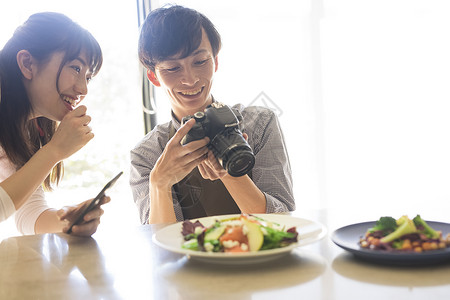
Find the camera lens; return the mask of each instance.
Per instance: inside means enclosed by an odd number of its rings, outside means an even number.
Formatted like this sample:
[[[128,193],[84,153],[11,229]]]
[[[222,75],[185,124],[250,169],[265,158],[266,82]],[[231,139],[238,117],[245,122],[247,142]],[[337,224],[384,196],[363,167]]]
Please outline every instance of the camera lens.
[[[251,149],[247,142],[240,133],[239,131],[233,130],[229,130],[215,136],[210,145],[216,157],[219,161],[224,169],[233,177],[239,177],[248,173],[253,167],[255,162],[255,158]]]
[[[233,153],[228,153],[229,158],[224,160],[224,167],[231,176],[237,177],[242,176],[246,174],[253,168],[255,161],[254,154],[250,151],[245,149],[241,149],[236,151],[230,151]]]

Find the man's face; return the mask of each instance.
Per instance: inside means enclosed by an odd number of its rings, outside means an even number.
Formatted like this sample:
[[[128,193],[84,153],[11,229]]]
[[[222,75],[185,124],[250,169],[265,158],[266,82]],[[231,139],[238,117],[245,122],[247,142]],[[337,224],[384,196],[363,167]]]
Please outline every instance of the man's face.
[[[198,111],[204,110],[206,106],[212,103],[212,97],[210,93],[214,74],[217,69],[218,62],[216,57],[214,57],[210,43],[206,34],[203,29],[201,45],[189,56],[181,59],[176,55],[165,61],[158,63],[155,68],[156,81],[166,92],[170,98],[172,109],[176,117],[180,120],[187,115],[191,115]]]

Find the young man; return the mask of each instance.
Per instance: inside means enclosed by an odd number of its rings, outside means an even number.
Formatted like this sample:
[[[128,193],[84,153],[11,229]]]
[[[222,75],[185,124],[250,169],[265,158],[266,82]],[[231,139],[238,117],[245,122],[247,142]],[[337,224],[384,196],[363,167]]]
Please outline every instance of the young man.
[[[230,176],[223,168],[207,145],[210,141],[207,137],[183,145],[181,141],[196,122],[193,118],[183,125],[181,123],[182,118],[205,110],[211,103],[216,102],[211,93],[213,77],[218,68],[218,55],[221,45],[220,36],[209,19],[195,10],[179,6],[171,6],[154,10],[148,16],[142,27],[139,42],[139,58],[147,69],[148,79],[157,87],[164,89],[168,96],[172,109],[172,120],[168,123],[156,126],[131,152],[131,172],[130,183],[142,223],[166,223],[207,216],[236,213],[269,213],[293,211],[295,207],[292,190],[291,170],[281,130],[277,118],[271,110],[260,107],[249,107],[245,108],[241,105],[234,106],[243,115],[242,130],[255,156],[255,165],[249,174],[237,177]]]

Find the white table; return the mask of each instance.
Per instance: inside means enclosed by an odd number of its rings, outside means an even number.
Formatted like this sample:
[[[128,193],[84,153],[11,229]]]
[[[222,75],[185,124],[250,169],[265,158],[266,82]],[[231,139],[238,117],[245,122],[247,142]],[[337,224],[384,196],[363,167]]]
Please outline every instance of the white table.
[[[221,266],[202,263],[191,260],[184,256],[166,251],[153,244],[151,236],[164,225],[149,225],[127,228],[114,233],[103,227],[91,238],[74,237],[64,234],[49,234],[15,237],[3,240],[0,245],[0,299],[190,299],[346,299],[450,299],[450,263],[424,267],[392,267],[362,262],[335,245],[329,237],[336,228],[353,223],[378,219],[380,212],[365,213],[364,218],[353,211],[341,209],[337,210],[320,210],[293,214],[297,216],[319,222],[327,226],[329,234],[319,242],[295,249],[291,254],[279,259],[259,265],[241,266]],[[425,218],[445,222],[449,222],[445,211],[421,213]],[[399,217],[395,211],[392,216]]]

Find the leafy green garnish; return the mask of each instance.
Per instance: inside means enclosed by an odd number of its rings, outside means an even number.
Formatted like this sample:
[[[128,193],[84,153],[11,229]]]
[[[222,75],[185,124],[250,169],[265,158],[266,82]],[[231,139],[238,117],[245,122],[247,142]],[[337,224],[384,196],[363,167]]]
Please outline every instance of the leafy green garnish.
[[[262,227],[266,230],[267,234],[268,235],[264,235],[264,241],[262,246],[260,250],[265,250],[283,247],[284,246],[283,242],[288,241],[294,238],[298,235],[295,233],[293,233],[281,231],[268,227]],[[290,244],[290,241],[289,243],[286,244]]]
[[[197,239],[195,238],[193,238],[183,243],[182,246],[183,249],[195,250],[196,251],[200,250]]]
[[[384,235],[385,234],[392,232],[396,230],[398,226],[396,221],[394,218],[386,216],[387,217],[381,217],[377,222],[376,220],[376,225],[368,230],[371,233],[377,231],[382,231]]]

